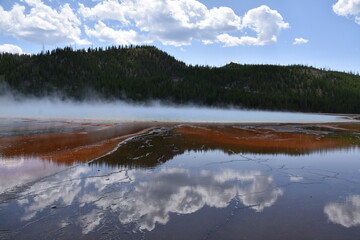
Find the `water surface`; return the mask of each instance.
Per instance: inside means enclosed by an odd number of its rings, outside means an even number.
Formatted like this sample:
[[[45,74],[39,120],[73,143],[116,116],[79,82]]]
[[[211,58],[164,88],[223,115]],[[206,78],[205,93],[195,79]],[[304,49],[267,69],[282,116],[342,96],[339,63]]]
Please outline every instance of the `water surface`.
[[[5,239],[144,239],[360,239],[360,162],[359,135],[356,131],[346,132],[325,128],[301,126],[304,132],[297,133],[299,126],[277,126],[231,126],[232,136],[224,126],[176,126],[159,127],[121,142],[116,151],[93,161],[78,164],[29,184],[9,197],[0,194],[0,238]],[[266,141],[269,137],[278,142],[294,141],[290,144],[279,144],[269,148]],[[316,140],[327,144],[314,147],[298,147]],[[247,145],[241,141],[246,138],[252,143]],[[214,133],[220,142],[215,141]]]

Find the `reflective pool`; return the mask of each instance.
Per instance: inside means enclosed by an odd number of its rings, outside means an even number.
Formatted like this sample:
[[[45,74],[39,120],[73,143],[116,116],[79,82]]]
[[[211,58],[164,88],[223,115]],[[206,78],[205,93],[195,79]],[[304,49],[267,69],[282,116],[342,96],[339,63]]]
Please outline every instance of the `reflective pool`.
[[[173,127],[161,127],[128,139],[119,144],[116,151],[92,161],[69,166],[54,173],[27,184],[20,189],[16,189],[11,193],[0,193],[0,239],[176,239],[360,239],[360,149],[357,144],[351,144],[307,149],[289,145],[285,148],[260,146],[250,148],[245,144],[235,145],[231,143],[221,144],[197,139],[195,135],[188,134]],[[353,141],[359,136],[354,132],[349,138]],[[328,138],[336,138],[327,136],[318,141],[324,141]],[[299,139],[306,139],[306,135],[299,135]],[[248,139],[254,139],[254,135],[247,135]],[[237,139],[244,137],[238,132]],[[217,135],[222,141],[226,142],[221,135]],[[285,138],[290,141],[289,134]],[[272,140],[280,141],[278,137]]]

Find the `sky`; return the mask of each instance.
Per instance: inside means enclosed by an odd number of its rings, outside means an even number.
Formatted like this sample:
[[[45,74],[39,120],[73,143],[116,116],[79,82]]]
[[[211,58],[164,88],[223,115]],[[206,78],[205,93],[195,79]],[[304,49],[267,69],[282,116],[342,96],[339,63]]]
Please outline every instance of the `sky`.
[[[245,64],[278,64],[282,65],[301,64],[322,68],[349,72],[360,73],[360,0],[78,0],[0,0],[0,52],[25,53],[39,53],[42,49],[51,50],[58,47],[71,46],[75,48],[102,47],[116,45],[153,45],[188,64],[197,65],[222,66],[230,62]]]

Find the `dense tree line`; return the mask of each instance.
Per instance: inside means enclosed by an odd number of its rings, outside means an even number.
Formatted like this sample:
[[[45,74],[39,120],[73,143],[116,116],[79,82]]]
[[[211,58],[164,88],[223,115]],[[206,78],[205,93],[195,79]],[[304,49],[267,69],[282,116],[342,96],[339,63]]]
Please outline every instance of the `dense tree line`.
[[[360,75],[322,70],[311,67],[298,65],[288,66],[262,65],[243,65],[231,63],[221,67],[197,66],[188,66],[154,47],[150,46],[116,46],[104,48],[74,50],[69,47],[45,52],[35,55],[19,55],[4,53],[0,54],[0,83],[5,83],[17,92],[27,96],[39,96],[57,95],[79,101],[96,97],[109,100],[119,99],[140,102],[156,99],[181,104],[192,103],[200,105],[229,107],[230,106],[260,109],[317,112],[350,113],[360,113]]]

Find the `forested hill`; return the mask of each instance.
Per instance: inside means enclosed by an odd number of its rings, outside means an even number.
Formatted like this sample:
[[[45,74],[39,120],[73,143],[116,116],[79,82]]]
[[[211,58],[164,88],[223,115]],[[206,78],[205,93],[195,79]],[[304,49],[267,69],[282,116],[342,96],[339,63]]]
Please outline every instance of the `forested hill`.
[[[104,49],[88,49],[75,51],[69,47],[35,55],[24,55],[0,54],[0,85],[6,85],[14,92],[27,96],[47,96],[56,95],[75,100],[85,100],[94,97],[110,100],[119,99],[138,102],[153,100],[162,100],[180,104],[192,104],[225,107],[229,106],[260,109],[339,113],[360,113],[360,76],[352,74],[330,71],[325,71],[305,66],[241,65],[232,63],[221,67],[195,66],[188,66],[154,47],[148,46],[132,46],[128,47],[111,47]]]

